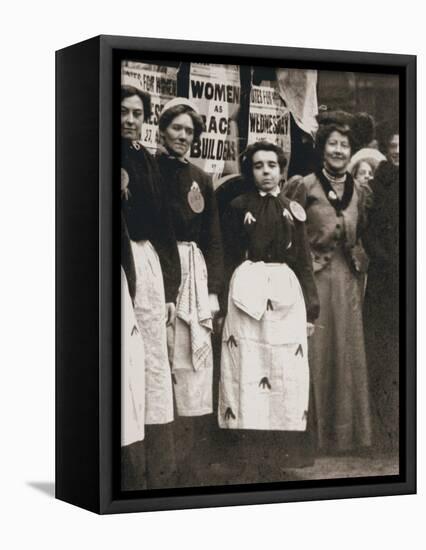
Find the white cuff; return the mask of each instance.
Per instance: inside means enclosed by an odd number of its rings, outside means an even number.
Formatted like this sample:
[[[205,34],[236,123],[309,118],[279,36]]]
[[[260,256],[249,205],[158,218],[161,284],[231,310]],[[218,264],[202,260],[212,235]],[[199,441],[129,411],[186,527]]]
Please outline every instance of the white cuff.
[[[217,294],[209,294],[209,303],[212,314],[217,313],[220,309],[218,298]]]

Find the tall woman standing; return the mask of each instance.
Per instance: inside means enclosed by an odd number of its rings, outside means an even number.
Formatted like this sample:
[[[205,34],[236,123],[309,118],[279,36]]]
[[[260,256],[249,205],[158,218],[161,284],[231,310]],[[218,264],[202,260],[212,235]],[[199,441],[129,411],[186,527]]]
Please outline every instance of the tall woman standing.
[[[314,407],[318,448],[320,452],[351,451],[371,446],[372,433],[362,313],[363,295],[367,258],[362,245],[361,236],[366,224],[366,212],[370,196],[369,186],[354,182],[347,169],[351,157],[352,139],[349,114],[336,113],[334,117],[327,113],[327,120],[320,124],[316,139],[316,147],[321,160],[321,167],[314,173],[293,182],[286,191],[304,206],[307,214],[307,231],[310,244],[316,283],[320,301],[320,312],[315,333],[310,342],[309,354],[313,385]]]
[[[206,423],[200,418],[213,412],[212,391],[213,360],[211,337],[214,316],[219,312],[218,294],[222,288],[223,266],[221,234],[216,203],[211,180],[205,172],[187,160],[187,156],[193,142],[198,140],[203,130],[203,121],[193,104],[185,98],[175,98],[165,105],[159,120],[160,134],[164,152],[158,156],[158,162],[165,185],[181,262],[181,284],[177,301],[175,324],[169,334],[169,351],[172,369],[174,394],[177,414],[176,441],[183,470],[189,471],[195,443],[199,440],[201,432]]]
[[[180,265],[178,252],[160,175],[156,161],[140,143],[142,122],[151,115],[150,95],[130,86],[121,86],[121,203],[123,224],[122,229],[122,263],[127,279],[130,296],[127,301],[129,314],[133,305],[137,326],[131,327],[131,336],[139,332],[144,344],[145,365],[138,367],[145,371],[145,458],[139,444],[136,452],[124,453],[122,488],[127,490],[147,488],[174,487],[176,471],[171,423],[174,417],[173,410],[172,382],[168,363],[166,325],[173,322],[176,298],[180,282]],[[146,459],[146,481],[142,476],[144,459]]]

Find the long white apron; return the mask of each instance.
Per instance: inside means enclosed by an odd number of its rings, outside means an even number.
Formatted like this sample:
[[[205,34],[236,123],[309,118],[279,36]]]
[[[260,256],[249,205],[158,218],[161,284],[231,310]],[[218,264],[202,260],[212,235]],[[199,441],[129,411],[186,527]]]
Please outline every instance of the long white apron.
[[[145,431],[145,354],[144,345],[135,315],[128,287],[127,278],[122,268],[121,271],[121,445],[126,446],[144,439]]]
[[[137,242],[131,242],[136,272],[136,292],[134,304],[134,310],[145,348],[145,385],[146,389],[145,412],[145,424],[163,424],[173,421],[173,400],[171,375],[167,351],[166,315],[163,277],[158,256],[150,242],[145,240]]]
[[[245,261],[235,271],[231,280],[228,302],[228,310],[222,337],[221,370],[219,393],[218,422],[221,428],[302,431],[306,429],[309,392],[309,376],[305,303],[299,282],[293,271],[285,264],[266,264],[262,262]]]
[[[168,336],[173,379],[173,386],[177,412],[179,416],[199,416],[212,413],[213,409],[212,398],[213,361],[211,337],[212,323],[207,280],[207,270],[203,254],[194,242],[178,242],[178,247],[181,265],[181,283],[177,301],[175,325],[170,328]]]

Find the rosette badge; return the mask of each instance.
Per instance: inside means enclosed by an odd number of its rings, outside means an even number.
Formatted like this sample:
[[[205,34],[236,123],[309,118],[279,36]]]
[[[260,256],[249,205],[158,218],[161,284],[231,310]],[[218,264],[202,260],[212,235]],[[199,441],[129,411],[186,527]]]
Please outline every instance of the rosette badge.
[[[251,212],[247,212],[244,219],[244,224],[246,224],[251,225],[251,224],[256,222],[256,218],[253,216]]]
[[[329,190],[328,197],[329,199],[334,201],[337,200],[337,196],[335,192],[332,189],[330,192]]]

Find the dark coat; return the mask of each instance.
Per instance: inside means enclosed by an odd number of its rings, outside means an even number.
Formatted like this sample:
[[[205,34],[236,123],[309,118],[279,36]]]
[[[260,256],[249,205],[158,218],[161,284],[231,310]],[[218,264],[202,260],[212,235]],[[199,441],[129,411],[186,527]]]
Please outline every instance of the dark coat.
[[[305,224],[291,215],[291,209],[290,200],[282,194],[278,197],[263,197],[255,190],[239,196],[233,200],[222,218],[224,238],[227,289],[234,270],[246,259],[253,261],[263,261],[269,263],[287,263],[294,272],[298,278],[304,295],[308,321],[312,322],[319,316],[319,302],[313,274],[310,253],[306,233]],[[243,223],[248,212],[252,214],[257,222],[251,224]],[[221,305],[225,308],[227,296],[223,295]],[[282,215],[287,210],[287,216]]]
[[[373,192],[373,203],[370,212],[369,221],[364,238],[364,242],[371,261],[370,270],[380,272],[383,285],[390,291],[394,291],[397,287],[397,282],[399,258],[399,169],[386,161],[380,164],[376,172],[374,180],[371,185]]]
[[[158,254],[163,275],[166,302],[176,302],[181,276],[179,253],[166,198],[166,193],[156,161],[144,147],[135,142],[123,139],[121,159],[122,178],[126,180],[127,186],[122,193],[122,211],[130,239],[134,241],[149,240]]]
[[[364,241],[370,258],[370,262],[364,306],[364,318],[367,358],[370,375],[370,387],[375,416],[375,433],[376,443],[386,449],[398,449],[399,403],[399,278],[399,169],[385,160],[377,170],[372,184],[373,192],[373,204]]]
[[[167,197],[173,223],[176,239],[180,241],[195,242],[202,252],[206,262],[208,277],[208,289],[210,293],[220,294],[223,283],[223,257],[221,233],[217,207],[211,179],[204,171],[189,162],[180,160],[165,154],[160,154],[157,158],[161,174],[166,186]],[[200,213],[195,213],[191,208],[188,202],[188,194],[194,181],[197,183],[204,200],[204,210]]]

